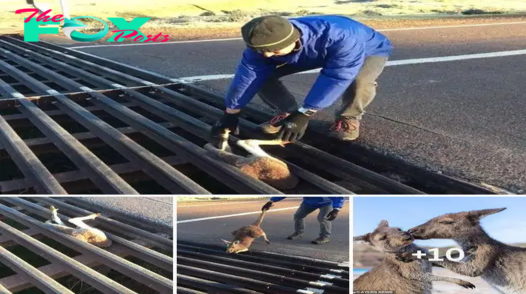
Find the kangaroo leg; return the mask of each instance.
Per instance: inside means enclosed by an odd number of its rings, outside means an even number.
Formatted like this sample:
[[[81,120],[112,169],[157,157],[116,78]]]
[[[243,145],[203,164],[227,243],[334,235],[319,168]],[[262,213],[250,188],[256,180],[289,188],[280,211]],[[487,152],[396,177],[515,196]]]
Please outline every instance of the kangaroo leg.
[[[271,156],[267,153],[262,149],[261,149],[260,145],[264,145],[261,143],[266,141],[267,145],[280,145],[281,141],[277,140],[270,141],[256,140],[252,140],[248,139],[250,140],[241,140],[237,141],[237,145],[245,150],[250,154],[256,156],[265,157],[269,157]],[[269,142],[276,142],[276,144],[273,144]]]
[[[264,233],[260,236],[262,236],[267,244],[270,244],[270,242],[267,237],[266,234],[267,233]]]
[[[203,148],[209,152],[209,153],[215,157],[220,159],[228,163],[229,164],[236,166],[236,163],[242,160],[245,160],[245,158],[241,156],[231,153],[219,150],[211,144],[206,144]]]
[[[70,235],[73,233],[74,229],[64,225],[56,224],[49,220],[45,222],[50,228],[58,230]]]
[[[424,273],[412,271],[408,271],[406,274],[404,271],[403,275],[407,278],[414,280],[431,282],[440,281],[454,283],[464,288],[469,289],[475,289],[476,287],[472,283],[459,279],[455,278],[445,277],[436,276],[430,273]]]
[[[86,229],[90,229],[93,228],[87,225],[83,222],[85,220],[94,219],[101,214],[96,213],[98,214],[92,214],[87,216],[81,217],[71,218],[70,217],[69,222],[75,225],[80,228]]]

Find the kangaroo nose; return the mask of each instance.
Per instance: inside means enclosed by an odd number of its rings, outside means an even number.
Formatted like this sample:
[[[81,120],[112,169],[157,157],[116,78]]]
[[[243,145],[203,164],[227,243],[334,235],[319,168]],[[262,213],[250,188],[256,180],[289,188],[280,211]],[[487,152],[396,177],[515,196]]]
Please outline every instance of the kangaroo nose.
[[[408,234],[404,234],[403,238],[405,241],[410,240],[411,240],[412,236]]]
[[[411,229],[409,229],[408,232],[409,234],[413,234],[413,233],[417,232],[417,229],[415,228]]]

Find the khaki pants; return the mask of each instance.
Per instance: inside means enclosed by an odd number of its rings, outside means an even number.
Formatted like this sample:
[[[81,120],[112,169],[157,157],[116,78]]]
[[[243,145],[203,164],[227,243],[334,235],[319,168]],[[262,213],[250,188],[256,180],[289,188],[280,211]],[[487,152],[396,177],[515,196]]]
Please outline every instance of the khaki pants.
[[[338,117],[346,117],[350,118],[361,119],[365,112],[365,108],[373,101],[376,95],[377,79],[382,72],[388,59],[387,57],[379,56],[370,56],[365,59],[364,64],[356,78],[342,96],[342,104],[335,115]],[[295,98],[280,80],[281,77],[309,70],[312,68],[297,68],[285,65],[277,69],[274,75],[263,85],[258,94],[266,104],[279,112],[293,112],[299,108]]]
[[[327,220],[326,217],[330,211],[334,210],[333,209],[332,205],[325,205],[327,206],[320,207],[317,219],[320,224],[320,237],[325,237],[329,238],[331,234],[332,222]],[[304,219],[311,213],[318,208],[313,208],[303,203],[302,202],[300,206],[294,215],[294,223],[295,231],[298,232],[303,233],[305,229]]]

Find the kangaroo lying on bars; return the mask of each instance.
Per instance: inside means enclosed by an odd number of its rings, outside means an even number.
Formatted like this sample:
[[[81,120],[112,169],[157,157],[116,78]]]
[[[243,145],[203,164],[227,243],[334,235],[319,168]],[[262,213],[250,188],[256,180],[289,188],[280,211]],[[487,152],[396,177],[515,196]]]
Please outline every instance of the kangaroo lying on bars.
[[[76,228],[72,228],[65,225],[59,217],[57,213],[58,209],[53,206],[49,207],[51,213],[49,221],[48,219],[45,223],[51,226],[57,230],[72,236],[77,239],[94,245],[103,248],[108,247],[112,245],[112,241],[100,230],[86,225],[83,221],[85,220],[94,219],[100,215],[100,213],[88,215],[89,216],[70,218],[68,221],[76,226]]]
[[[270,244],[264,231],[260,227],[267,210],[263,210],[259,217],[257,221],[251,225],[243,227],[232,232],[233,238],[232,242],[222,239],[228,246],[226,251],[229,253],[238,253],[248,251],[250,246],[256,237],[263,237],[266,243]]]
[[[501,293],[510,294],[526,294],[526,248],[511,246],[500,242],[490,237],[479,224],[481,218],[503,211],[504,208],[445,214],[434,218],[423,224],[410,229],[409,232],[417,239],[454,239],[464,250],[475,248],[471,258],[462,263],[457,263],[446,260],[435,262],[438,264],[456,273],[472,277],[480,276]]]
[[[432,294],[432,281],[442,281],[454,283],[465,288],[476,288],[473,284],[463,280],[454,278],[434,276],[432,273],[432,268],[433,264],[427,260],[414,259],[410,262],[401,261],[399,255],[403,253],[411,254],[420,251],[430,254],[426,250],[413,244],[414,239],[409,233],[397,228],[390,227],[387,221],[383,220],[375,230],[371,233],[353,238],[354,241],[364,241],[368,243],[378,250],[386,254],[384,259],[381,264],[354,280],[353,285],[353,290],[370,291],[393,291],[398,294]]]
[[[207,144],[203,147],[214,156],[240,169],[242,172],[251,177],[262,181],[278,189],[287,190],[295,188],[298,183],[298,179],[290,170],[286,163],[278,159],[273,157],[264,151],[260,146],[265,145],[278,145],[283,146],[288,143],[280,140],[257,140],[253,139],[243,140],[238,140],[237,145],[245,150],[249,153],[249,157],[244,157],[234,154],[228,143],[229,130],[222,134],[218,149],[213,144]]]

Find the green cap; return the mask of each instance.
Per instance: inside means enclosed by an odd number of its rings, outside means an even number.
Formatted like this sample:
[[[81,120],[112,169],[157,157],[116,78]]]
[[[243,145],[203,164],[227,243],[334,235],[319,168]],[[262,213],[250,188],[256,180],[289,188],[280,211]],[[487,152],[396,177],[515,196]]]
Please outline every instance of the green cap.
[[[293,43],[300,38],[300,33],[286,18],[279,16],[264,16],[255,18],[244,25],[241,29],[243,40],[249,48],[261,53],[278,51],[285,48]]]

